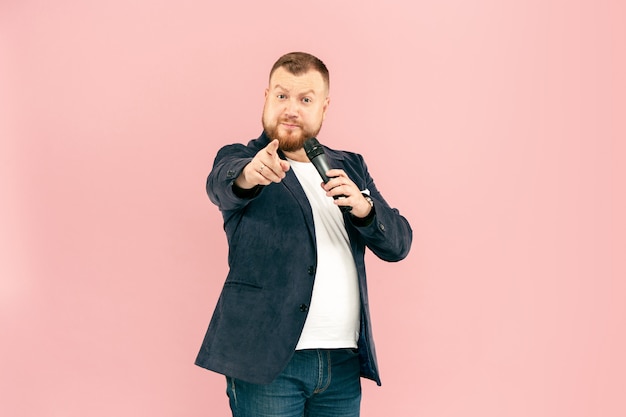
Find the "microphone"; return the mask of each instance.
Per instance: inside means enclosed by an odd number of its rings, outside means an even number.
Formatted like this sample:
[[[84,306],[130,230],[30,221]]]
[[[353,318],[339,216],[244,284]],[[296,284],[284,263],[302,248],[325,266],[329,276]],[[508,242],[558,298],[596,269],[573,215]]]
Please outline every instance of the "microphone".
[[[320,175],[324,183],[326,183],[331,179],[326,174],[327,171],[331,169],[328,163],[323,147],[315,137],[307,139],[303,144],[304,149],[307,156],[314,166]],[[352,207],[348,206],[338,206],[342,212],[347,212],[351,211]],[[345,198],[343,195],[334,196],[334,199]]]

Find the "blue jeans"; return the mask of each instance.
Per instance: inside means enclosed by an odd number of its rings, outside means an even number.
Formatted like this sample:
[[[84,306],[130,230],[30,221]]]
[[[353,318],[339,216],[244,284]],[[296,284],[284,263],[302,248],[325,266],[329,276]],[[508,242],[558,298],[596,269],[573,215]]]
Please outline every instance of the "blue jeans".
[[[361,389],[358,353],[352,349],[336,349],[330,350],[314,349],[297,351],[283,372],[271,383],[267,385],[254,384],[227,377],[227,392],[233,417],[358,417],[360,412]]]

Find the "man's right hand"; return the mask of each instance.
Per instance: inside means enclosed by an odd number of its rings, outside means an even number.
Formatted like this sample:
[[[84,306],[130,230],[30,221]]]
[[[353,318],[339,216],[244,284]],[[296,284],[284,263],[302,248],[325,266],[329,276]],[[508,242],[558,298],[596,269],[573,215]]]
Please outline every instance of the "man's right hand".
[[[278,184],[285,176],[290,167],[289,163],[279,157],[278,152],[279,143],[278,139],[275,139],[256,154],[250,163],[245,166],[242,172],[235,181],[236,186],[243,189],[250,189],[258,185],[268,185],[273,182]]]

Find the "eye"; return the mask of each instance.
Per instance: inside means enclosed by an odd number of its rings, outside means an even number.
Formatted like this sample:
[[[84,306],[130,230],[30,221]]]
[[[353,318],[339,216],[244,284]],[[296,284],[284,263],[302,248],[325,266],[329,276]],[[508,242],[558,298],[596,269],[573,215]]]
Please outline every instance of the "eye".
[[[311,103],[312,101],[312,99],[308,97],[306,97],[301,100],[305,103]]]
[[[284,94],[278,94],[277,97],[279,100],[283,100],[287,98],[288,97]]]

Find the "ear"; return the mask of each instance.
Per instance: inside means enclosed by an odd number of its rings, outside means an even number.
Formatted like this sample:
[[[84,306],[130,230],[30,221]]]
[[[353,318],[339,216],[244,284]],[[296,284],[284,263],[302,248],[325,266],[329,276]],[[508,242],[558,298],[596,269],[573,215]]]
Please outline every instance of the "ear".
[[[331,97],[327,96],[324,101],[323,107],[322,112],[323,110],[322,120],[326,119],[325,118],[326,112],[330,104],[330,98]]]
[[[266,88],[265,90],[264,97],[266,100],[269,93],[269,88]]]

